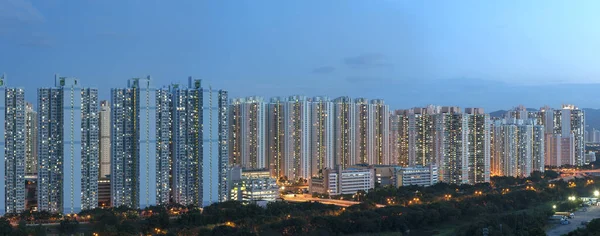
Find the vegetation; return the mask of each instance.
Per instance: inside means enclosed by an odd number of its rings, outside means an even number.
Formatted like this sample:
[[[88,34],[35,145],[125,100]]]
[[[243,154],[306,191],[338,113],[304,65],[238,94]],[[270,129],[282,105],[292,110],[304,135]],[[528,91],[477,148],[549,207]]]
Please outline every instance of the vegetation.
[[[592,178],[574,179],[570,181],[556,180],[558,173],[548,170],[545,174],[535,173],[529,178],[493,177],[491,183],[471,185],[461,185],[440,183],[430,187],[406,186],[398,188],[388,187],[375,189],[368,192],[361,191],[355,194],[338,196],[314,195],[320,197],[356,200],[362,203],[347,208],[317,203],[302,203],[272,202],[265,207],[237,202],[225,202],[211,205],[202,209],[175,205],[151,207],[141,211],[127,208],[98,209],[83,211],[79,215],[63,217],[55,232],[67,235],[75,232],[102,235],[309,235],[378,234],[392,233],[396,235],[481,235],[485,229],[489,235],[543,235],[549,217],[556,211],[571,211],[581,203],[568,199],[573,196],[589,196],[599,187]],[[25,223],[35,219],[53,220],[60,216],[43,213],[26,213],[10,218],[0,218],[0,235],[44,235],[48,230],[40,226],[25,228]],[[594,223],[572,235],[587,235],[585,230],[594,230]],[[19,226],[13,227],[9,222],[19,222]],[[387,206],[378,208],[378,204]]]
[[[575,231],[569,233],[568,236],[596,236],[600,235],[600,219],[593,219],[587,224],[585,228],[580,228]]]

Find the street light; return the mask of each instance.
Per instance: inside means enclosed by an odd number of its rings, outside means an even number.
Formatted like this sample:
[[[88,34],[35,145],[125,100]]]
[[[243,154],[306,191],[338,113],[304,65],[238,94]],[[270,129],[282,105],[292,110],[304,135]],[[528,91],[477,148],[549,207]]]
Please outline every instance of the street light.
[[[575,201],[576,199],[576,197],[574,196],[570,196],[568,199],[572,201]]]
[[[596,190],[595,190],[593,194],[594,194],[595,197],[598,197],[600,195],[600,191]]]
[[[556,205],[554,205],[551,207],[555,210],[556,209]]]

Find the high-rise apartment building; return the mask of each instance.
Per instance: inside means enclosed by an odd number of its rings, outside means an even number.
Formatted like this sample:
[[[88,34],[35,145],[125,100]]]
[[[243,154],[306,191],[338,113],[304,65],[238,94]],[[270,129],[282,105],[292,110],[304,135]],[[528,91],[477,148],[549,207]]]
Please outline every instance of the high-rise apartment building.
[[[26,102],[25,115],[25,161],[26,165],[25,174],[28,176],[37,177],[37,128],[37,113],[31,103]]]
[[[100,178],[105,178],[109,176],[111,172],[110,163],[111,155],[110,132],[111,128],[110,109],[110,102],[105,100],[100,102],[99,121],[99,129],[100,141],[99,145],[100,167]]]
[[[262,97],[248,97],[244,98],[231,99],[229,113],[229,133],[230,165],[234,165],[249,169],[262,169],[267,167],[266,158],[266,115],[267,107]]]
[[[384,104],[383,100],[377,99],[370,101],[364,98],[357,98],[355,101],[355,116],[356,120],[355,125],[355,146],[356,164],[389,164],[390,160],[389,158],[390,138],[389,133],[390,129],[389,125],[390,119],[389,106]]]
[[[390,118],[389,120],[390,115],[389,106],[385,104],[382,99],[375,99],[370,102],[373,108],[372,124],[373,126],[373,154],[372,159],[368,162],[373,165],[390,165],[390,133]]]
[[[466,138],[468,150],[467,149],[468,161],[469,183],[482,183],[490,181],[490,118],[488,114],[485,114],[483,108],[467,108],[465,111],[465,116],[467,116],[468,130],[467,134],[468,138]]]
[[[536,124],[537,119],[527,119],[525,120],[512,118],[495,121],[494,128],[494,158],[492,162],[494,172],[499,175],[519,177],[528,177],[534,171],[544,171],[544,143],[543,126]]]
[[[24,90],[21,88],[8,88],[5,84],[5,77],[3,74],[0,78],[0,125],[0,134],[2,134],[0,141],[0,172],[0,176],[5,177],[0,180],[0,200],[0,215],[7,213],[19,213],[25,210],[25,167],[26,163],[25,146],[25,133],[26,129],[25,125],[25,111]]]
[[[64,214],[77,213],[82,210],[96,208],[98,203],[98,136],[98,98],[97,89],[81,88],[78,79],[55,76],[55,87],[38,89],[38,207],[40,211],[60,212]]]
[[[285,129],[284,142],[285,146],[283,158],[284,168],[284,173],[287,178],[291,180],[300,179],[300,178],[307,179],[311,176],[310,170],[311,150],[310,136],[311,126],[310,104],[306,96],[290,96],[286,102],[285,100],[284,110],[285,121],[284,119]]]
[[[463,115],[459,107],[442,107],[441,112],[434,116],[435,138],[435,146],[434,150],[439,166],[439,173],[441,181],[453,184],[460,184],[469,183],[468,141],[468,117]]]
[[[372,121],[373,119],[373,107],[366,98],[356,98],[355,101],[355,110],[356,114],[355,133],[356,142],[355,146],[356,164],[369,164],[373,160],[374,140],[373,129],[374,129]]]
[[[171,182],[170,176],[171,172],[172,156],[172,123],[175,123],[171,116],[175,112],[172,108],[172,99],[174,99],[169,88],[167,86],[156,90],[156,119],[155,123],[156,133],[156,169],[155,174],[156,172],[157,204],[166,204],[170,202]]]
[[[431,105],[424,108],[414,108],[404,111],[402,116],[407,116],[405,122],[408,122],[408,132],[405,132],[407,136],[406,141],[408,144],[403,147],[407,147],[407,149],[401,149],[401,152],[408,154],[408,164],[412,166],[418,165],[419,166],[424,166],[437,163],[435,148],[435,140],[436,136],[435,123],[435,115],[441,112],[441,107]]]
[[[544,126],[532,122],[532,159],[532,171],[544,172],[546,163],[545,162],[545,149],[546,151],[545,145],[545,141]]]
[[[322,177],[325,169],[328,168],[334,168],[334,104],[326,97],[315,97],[310,100],[311,126],[311,176]]]
[[[150,76],[146,78],[136,78],[129,80],[127,88],[111,89],[111,165],[111,198],[113,206],[126,206],[136,208],[143,208],[161,203],[161,196],[168,196],[168,192],[159,192],[159,186],[169,181],[159,178],[165,174],[158,172],[162,163],[158,154],[157,137],[158,137],[157,124],[161,122],[157,118],[157,91],[151,84]]]
[[[286,176],[287,171],[284,171],[284,156],[286,148],[285,139],[286,141],[286,118],[285,114],[286,100],[279,97],[273,97],[267,105],[267,143],[267,155],[269,162],[269,167],[272,177],[279,178]],[[233,127],[230,127],[231,130]]]
[[[543,107],[537,112],[536,116],[539,125],[544,125],[544,134],[545,164],[550,166],[573,165],[584,165],[586,160],[584,156],[585,150],[585,118],[584,111],[572,105],[563,105],[561,109],[553,109],[547,106]]]
[[[340,97],[334,100],[334,147],[335,165],[340,165],[344,169],[354,165],[356,160],[356,134],[355,130],[356,124],[356,113],[355,111],[356,107],[352,99],[348,97]]]
[[[390,116],[390,165],[408,166],[408,110],[397,110],[392,114]]]
[[[226,200],[228,196],[227,170],[229,165],[229,159],[227,139],[229,134],[228,129],[228,99],[226,91],[213,89],[209,87],[202,87],[201,80],[189,77],[187,87],[172,85],[170,90],[172,99],[171,107],[172,113],[172,141],[173,165],[172,176],[173,200],[177,203],[185,205],[192,204],[200,206],[206,206],[213,203]]]
[[[584,111],[583,111],[573,105],[567,104],[562,106],[561,115],[561,135],[564,137],[569,135],[573,135],[573,141],[574,145],[573,149],[574,155],[574,159],[572,165],[576,165],[581,166],[586,164],[584,155],[585,151],[584,130],[585,132],[585,118]]]

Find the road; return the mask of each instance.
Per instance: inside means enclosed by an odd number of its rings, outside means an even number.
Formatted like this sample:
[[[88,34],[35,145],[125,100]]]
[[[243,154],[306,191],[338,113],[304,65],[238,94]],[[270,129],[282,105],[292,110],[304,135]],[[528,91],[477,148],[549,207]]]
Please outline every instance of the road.
[[[558,224],[555,225],[551,228],[546,231],[548,236],[559,236],[570,232],[575,230],[580,227],[586,227],[580,224],[582,223],[580,222],[589,221],[596,218],[600,218],[600,207],[596,206],[588,207],[588,211],[586,212],[579,211],[575,212],[575,217],[569,220],[570,224],[566,225],[562,225]]]
[[[308,195],[303,195],[299,194],[294,197],[288,197],[284,196],[282,197],[285,201],[296,202],[306,202],[310,201],[319,202],[323,204],[331,204],[344,207],[348,207],[354,205],[362,203],[360,202],[344,200],[329,199],[313,198],[312,196]],[[380,207],[384,207],[384,205],[378,204],[375,206]]]

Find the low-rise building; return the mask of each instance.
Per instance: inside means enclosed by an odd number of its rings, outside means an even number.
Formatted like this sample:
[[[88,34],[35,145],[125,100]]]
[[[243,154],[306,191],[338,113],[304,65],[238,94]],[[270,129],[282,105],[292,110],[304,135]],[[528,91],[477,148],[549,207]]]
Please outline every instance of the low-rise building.
[[[373,169],[374,171],[375,183],[382,187],[385,186],[395,185],[395,177],[396,173],[401,167],[402,166],[394,165],[374,165],[362,164],[358,164],[353,166],[352,167],[352,168],[361,169]]]
[[[230,200],[249,202],[268,202],[275,201],[279,196],[279,187],[275,179],[270,176],[270,171],[265,169],[255,170],[244,170],[238,167],[235,167],[230,170],[230,188]]]
[[[585,156],[585,164],[589,164],[589,163],[597,161],[596,160],[596,156],[595,152],[589,151],[591,152],[586,153]]]
[[[436,165],[429,165],[427,166],[421,166],[403,167],[399,168],[395,175],[395,187],[407,186],[409,185],[430,186],[435,184],[439,181],[438,168]]]
[[[360,190],[367,191],[375,187],[375,170],[372,168],[356,168],[354,167],[343,169],[339,166],[334,169],[325,169],[324,174],[322,178],[311,178],[309,187],[311,192],[322,193],[327,193],[331,195],[349,194],[353,194]]]
[[[394,165],[370,165],[360,164],[351,167],[358,169],[372,169],[374,172],[374,182],[378,184],[380,187],[391,186],[397,187],[410,185],[429,186],[436,184],[439,180],[438,168],[436,165],[418,166],[409,166],[405,167]]]

